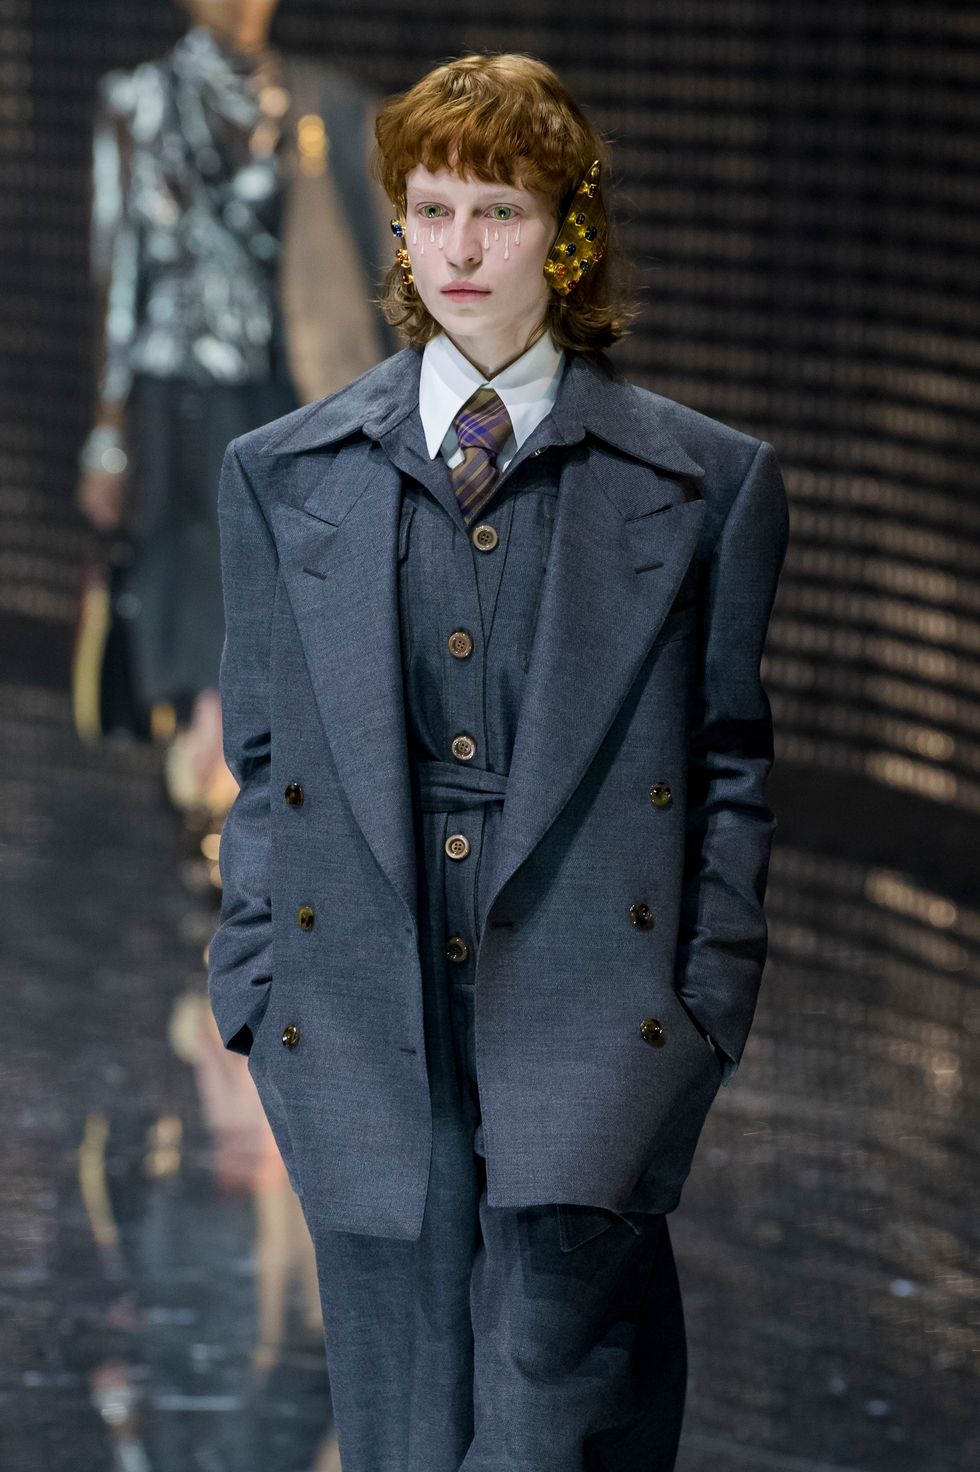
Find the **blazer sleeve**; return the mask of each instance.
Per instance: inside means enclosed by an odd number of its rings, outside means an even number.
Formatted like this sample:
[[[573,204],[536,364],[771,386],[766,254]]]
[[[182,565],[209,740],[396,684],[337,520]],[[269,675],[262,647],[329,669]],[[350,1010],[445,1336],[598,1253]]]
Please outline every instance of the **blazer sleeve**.
[[[729,508],[709,559],[697,673],[689,710],[688,787],[684,874],[675,979],[679,995],[724,1056],[722,1082],[726,1085],[739,1064],[753,1018],[767,950],[767,926],[763,905],[776,818],[765,800],[765,782],[773,762],[773,730],[770,706],[760,675],[762,652],[788,541],[788,506],[782,477],[772,446],[762,441]]]
[[[225,759],[240,787],[222,830],[219,861],[223,888],[219,924],[209,947],[209,993],[222,1040],[229,1050],[247,1054],[266,1007],[273,973],[270,806],[271,724],[270,711],[270,643],[278,564],[274,539],[239,456],[236,441],[225,452],[219,485],[218,508],[225,621],[225,638],[219,674]]]

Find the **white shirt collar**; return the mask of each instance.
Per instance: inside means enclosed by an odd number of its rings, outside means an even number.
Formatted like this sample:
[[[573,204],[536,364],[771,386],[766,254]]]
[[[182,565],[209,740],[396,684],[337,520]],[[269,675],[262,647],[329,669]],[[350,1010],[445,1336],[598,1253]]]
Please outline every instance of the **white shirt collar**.
[[[535,344],[492,379],[488,379],[458,350],[444,332],[426,343],[421,364],[419,390],[419,410],[430,458],[434,459],[443,448],[456,413],[478,388],[488,385],[496,391],[507,408],[518,448],[552,409],[565,364],[565,350],[556,347],[548,332],[543,333]]]

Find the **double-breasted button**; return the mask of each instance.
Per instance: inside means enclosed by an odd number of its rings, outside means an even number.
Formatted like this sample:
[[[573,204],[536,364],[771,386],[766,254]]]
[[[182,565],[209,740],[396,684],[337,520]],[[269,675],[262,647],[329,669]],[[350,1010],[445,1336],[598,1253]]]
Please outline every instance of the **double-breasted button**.
[[[296,1048],[300,1039],[300,1031],[298,1027],[292,1023],[284,1027],[281,1036],[281,1040],[284,1046],[290,1049]]]
[[[284,793],[285,800],[288,805],[292,807],[299,807],[303,804],[305,795],[303,787],[299,783],[291,782],[286,787]]]
[[[451,748],[453,756],[462,761],[469,761],[476,754],[476,742],[468,733],[460,733],[452,741]]]
[[[650,789],[650,799],[653,805],[659,807],[666,807],[671,803],[672,797],[670,786],[663,782],[655,782]]]
[[[474,648],[472,637],[466,632],[462,630],[456,630],[448,637],[448,648],[453,656],[460,659],[468,657]]]
[[[487,552],[492,550],[497,546],[499,538],[496,529],[488,523],[482,523],[474,527],[470,534],[473,545],[482,552]]]
[[[446,956],[449,961],[458,964],[465,962],[469,955],[469,947],[465,939],[457,935],[452,935],[446,942]]]
[[[654,924],[654,918],[653,913],[648,905],[641,901],[630,906],[629,917],[633,925],[642,929],[652,928]]]
[[[308,905],[302,905],[297,912],[297,922],[301,930],[306,931],[312,930],[315,922],[315,911],[313,907]]]
[[[453,860],[463,860],[470,852],[471,845],[468,838],[462,832],[447,836],[444,846],[446,854]]]
[[[640,1034],[644,1041],[652,1046],[659,1044],[662,1040],[664,1031],[663,1026],[659,1019],[650,1017],[643,1020],[640,1024]]]

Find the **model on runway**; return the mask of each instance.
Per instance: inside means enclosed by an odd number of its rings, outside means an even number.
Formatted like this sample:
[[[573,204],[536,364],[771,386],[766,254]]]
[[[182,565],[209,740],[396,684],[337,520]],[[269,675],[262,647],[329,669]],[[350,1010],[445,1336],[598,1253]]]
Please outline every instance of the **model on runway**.
[[[767,951],[763,901],[774,822],[763,788],[772,760],[772,721],[758,669],[788,532],[784,488],[771,446],[622,380],[603,353],[627,327],[606,196],[610,150],[550,68],[526,55],[476,56],[441,65],[380,112],[378,172],[395,210],[396,253],[384,305],[409,345],[346,389],[232,442],[225,456],[219,502],[227,635],[220,675],[227,759],[241,786],[222,839],[223,914],[210,951],[212,1002],[225,1045],[245,1053],[317,1246],[329,1368],[344,1472],[668,1472],[675,1464],[687,1379],[683,1314],[668,1230],[710,1103],[741,1060]]]

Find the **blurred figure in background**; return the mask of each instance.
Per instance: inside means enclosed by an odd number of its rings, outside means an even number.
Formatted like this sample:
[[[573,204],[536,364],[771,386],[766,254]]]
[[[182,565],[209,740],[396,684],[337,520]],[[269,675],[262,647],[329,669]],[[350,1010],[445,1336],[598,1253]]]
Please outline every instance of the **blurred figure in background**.
[[[361,87],[327,65],[278,54],[267,42],[278,0],[181,0],[191,27],[165,57],[102,78],[94,142],[92,257],[101,304],[95,421],[81,452],[77,502],[96,529],[108,534],[122,527],[132,540],[132,562],[118,608],[127,621],[134,688],[156,734],[171,738],[166,761],[167,787],[175,805],[220,820],[237,789],[222,757],[218,670],[224,632],[216,508],[219,468],[227,441],[352,381],[392,349],[387,328],[372,304],[389,235],[385,202],[368,173],[375,107]]]
[[[76,499],[108,546],[129,544],[133,558],[115,592],[115,614],[125,625],[134,693],[156,736],[167,738],[166,783],[175,806],[218,827],[237,787],[223,760],[218,674],[224,634],[216,505],[220,464],[228,441],[300,405],[338,390],[389,353],[394,341],[374,302],[390,251],[389,208],[369,172],[376,102],[359,84],[318,61],[281,55],[267,41],[279,0],[181,0],[191,25],[167,56],[102,77],[94,132],[92,254],[100,326],[93,425],[82,449]],[[290,1297],[298,1294],[305,1323],[321,1337],[312,1248],[279,1155],[241,1058],[229,1065],[212,1021],[196,1025],[207,1005],[202,987],[177,999],[172,1026],[173,1045],[195,1072],[212,1141],[214,1175],[225,1194],[247,1191],[254,1201],[258,1323],[252,1371],[268,1379],[280,1364]],[[106,1358],[92,1377],[93,1395],[113,1431],[118,1457],[134,1456],[139,1380],[124,1351]],[[137,1303],[122,1338],[137,1364],[146,1317]],[[98,1184],[109,1133],[97,1149],[83,1140],[80,1158]],[[335,1465],[336,1442],[327,1436],[319,1465]]]

